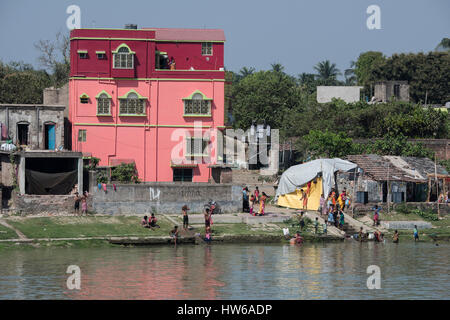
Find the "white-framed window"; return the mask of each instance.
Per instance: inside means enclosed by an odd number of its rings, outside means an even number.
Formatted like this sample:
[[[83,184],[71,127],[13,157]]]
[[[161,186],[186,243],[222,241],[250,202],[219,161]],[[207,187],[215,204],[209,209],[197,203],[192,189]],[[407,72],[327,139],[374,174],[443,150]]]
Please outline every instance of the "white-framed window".
[[[100,60],[102,60],[106,59],[106,52],[104,51],[96,51],[97,58]]]
[[[78,141],[81,142],[86,142],[86,136],[87,130],[85,129],[80,129],[78,132]]]
[[[126,96],[122,97],[119,98],[119,104],[120,102],[119,111],[120,115],[145,115],[145,104],[146,98],[144,97],[139,96],[137,93],[133,92],[129,92]]]
[[[213,55],[213,47],[212,42],[203,42],[202,45],[202,55]]]
[[[184,115],[211,115],[211,100],[209,99],[204,99],[206,98],[202,93],[198,92],[195,92],[191,97],[187,98],[184,99]]]
[[[110,115],[111,113],[110,109],[111,103],[111,97],[107,94],[104,92],[102,92],[96,97],[97,101],[97,115]]]
[[[88,51],[86,50],[78,50],[77,52],[79,56],[80,59],[87,59],[88,57]]]
[[[129,47],[125,45],[121,45],[117,50],[118,51],[113,51],[113,68],[118,69],[133,69],[134,67],[134,52],[131,51]]]
[[[209,152],[208,148],[209,146],[209,139],[204,137],[203,138],[197,137],[186,136],[185,138],[186,144],[186,156],[187,158],[198,157],[203,157],[208,156]]]

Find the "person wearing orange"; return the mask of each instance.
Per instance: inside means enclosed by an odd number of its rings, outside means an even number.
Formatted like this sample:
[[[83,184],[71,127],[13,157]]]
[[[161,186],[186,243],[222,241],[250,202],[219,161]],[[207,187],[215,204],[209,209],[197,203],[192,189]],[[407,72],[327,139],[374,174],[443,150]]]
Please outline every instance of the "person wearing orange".
[[[264,215],[265,203],[265,202],[267,198],[267,194],[266,196],[265,192],[262,192],[262,194],[260,198],[260,208],[259,215]]]
[[[298,200],[303,200],[303,205],[302,209],[305,210],[307,210],[308,195],[307,194],[303,189],[300,190],[301,194],[301,198]]]

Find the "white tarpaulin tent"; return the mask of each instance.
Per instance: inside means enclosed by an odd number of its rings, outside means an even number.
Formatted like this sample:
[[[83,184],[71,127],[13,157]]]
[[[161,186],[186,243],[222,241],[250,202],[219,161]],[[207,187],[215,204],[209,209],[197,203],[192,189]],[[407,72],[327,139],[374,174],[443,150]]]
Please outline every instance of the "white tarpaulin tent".
[[[297,188],[306,184],[317,177],[320,172],[322,175],[322,184],[323,188],[322,192],[326,196],[330,193],[331,189],[335,182],[334,179],[334,173],[339,170],[344,171],[348,171],[357,167],[357,165],[351,162],[337,158],[332,159],[319,159],[291,167],[282,174],[278,186],[275,201],[280,196],[294,192]]]

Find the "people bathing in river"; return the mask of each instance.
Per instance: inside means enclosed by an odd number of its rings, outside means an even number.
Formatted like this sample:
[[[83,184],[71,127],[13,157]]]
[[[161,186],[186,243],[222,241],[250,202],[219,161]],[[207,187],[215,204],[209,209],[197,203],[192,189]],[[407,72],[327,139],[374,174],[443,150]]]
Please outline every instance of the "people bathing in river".
[[[378,230],[377,229],[374,233],[374,238],[376,242],[383,242],[383,234]]]
[[[415,242],[419,240],[419,235],[417,225],[414,225],[414,231],[413,229],[414,237]]]
[[[294,238],[293,237],[290,241],[291,244],[302,244],[303,242],[303,236],[302,238],[299,232],[297,232]]]
[[[318,228],[319,224],[318,217],[316,217],[315,220],[314,224],[315,234],[318,234]]]
[[[173,228],[169,233],[169,235],[173,238],[175,243],[177,243],[179,233],[178,226],[174,226],[174,230]]]
[[[212,221],[211,213],[209,208],[207,208],[206,207],[204,216],[205,222],[205,231],[209,228],[211,227]]]
[[[363,231],[363,227],[360,227],[360,229],[358,235],[358,239],[361,243],[363,240],[364,235]]]
[[[397,230],[395,230],[393,237],[393,243],[399,243],[399,234]]]
[[[211,228],[209,227],[207,227],[205,231],[205,236],[204,241],[208,242],[208,244],[211,240]]]
[[[183,226],[184,230],[188,229],[189,225],[189,220],[187,211],[190,210],[187,205],[184,205],[182,208],[183,224]]]

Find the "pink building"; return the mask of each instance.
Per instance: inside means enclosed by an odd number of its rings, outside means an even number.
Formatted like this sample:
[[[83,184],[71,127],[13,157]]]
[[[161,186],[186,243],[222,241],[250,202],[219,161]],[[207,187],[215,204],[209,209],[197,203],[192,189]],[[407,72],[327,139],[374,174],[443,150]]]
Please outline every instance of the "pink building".
[[[71,69],[69,87],[69,117],[72,127],[72,149],[101,159],[99,166],[112,166],[122,163],[135,162],[141,181],[181,181],[208,182],[211,178],[211,164],[216,163],[217,154],[215,137],[217,130],[224,130],[224,45],[225,39],[223,30],[199,29],[74,29],[70,33]]]

